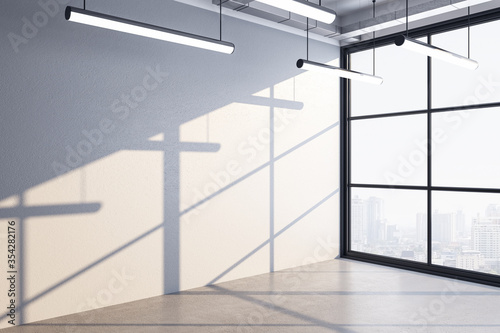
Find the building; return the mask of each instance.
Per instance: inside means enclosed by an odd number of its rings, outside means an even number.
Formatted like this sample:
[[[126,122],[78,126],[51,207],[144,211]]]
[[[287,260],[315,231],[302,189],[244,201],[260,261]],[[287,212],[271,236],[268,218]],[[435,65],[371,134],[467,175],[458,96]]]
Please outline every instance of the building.
[[[480,267],[484,266],[484,259],[480,251],[464,251],[456,257],[456,267],[459,268],[469,270],[477,271]]]
[[[352,198],[351,203],[351,216],[352,234],[351,238],[353,244],[357,244],[364,243],[366,239],[366,230],[365,207],[364,200],[360,198],[357,195]]]
[[[366,231],[367,243],[372,244],[381,241],[385,240],[386,235],[384,215],[383,208],[383,199],[376,197],[370,197],[365,201],[366,223]]]
[[[489,218],[500,217],[500,205],[494,204],[489,204],[486,209],[485,214],[485,216]]]
[[[425,243],[427,240],[427,215],[423,213],[417,213],[416,220],[416,239],[417,243]]]
[[[400,233],[396,224],[387,224],[386,229],[386,241],[389,242],[397,243],[399,239]]]
[[[472,244],[473,250],[478,251],[486,259],[500,259],[500,218],[474,218],[472,226]]]
[[[470,228],[467,228],[466,217],[463,211],[462,210],[458,210],[455,214],[455,224],[456,222],[455,230],[458,237],[466,238],[469,237],[470,233]]]
[[[437,211],[435,211],[432,216],[433,220],[432,229],[433,240],[439,242],[447,244],[456,241],[455,217],[453,213],[440,213]]]

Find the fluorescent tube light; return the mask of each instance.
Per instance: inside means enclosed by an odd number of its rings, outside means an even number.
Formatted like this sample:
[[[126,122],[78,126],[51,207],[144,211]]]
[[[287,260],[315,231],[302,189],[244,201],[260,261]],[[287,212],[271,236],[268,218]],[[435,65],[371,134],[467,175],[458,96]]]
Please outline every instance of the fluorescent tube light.
[[[461,66],[468,69],[474,70],[478,68],[478,62],[469,58],[465,57],[459,55],[439,48],[417,40],[408,37],[403,35],[396,37],[395,42],[396,46],[401,46],[409,50],[431,57],[443,60],[453,64]]]
[[[262,3],[288,11],[320,21],[329,24],[333,22],[336,17],[336,13],[332,10],[319,5],[302,0],[256,0]]]
[[[72,7],[66,7],[65,16],[66,20],[98,27],[127,33],[151,38],[181,44],[229,54],[234,53],[234,44],[218,40],[170,29],[147,24],[117,17]]]
[[[383,82],[383,78],[376,76],[348,70],[337,67],[315,62],[310,61],[302,59],[297,60],[297,67],[307,70],[311,70],[327,72],[343,78],[351,79],[368,83],[381,85]]]

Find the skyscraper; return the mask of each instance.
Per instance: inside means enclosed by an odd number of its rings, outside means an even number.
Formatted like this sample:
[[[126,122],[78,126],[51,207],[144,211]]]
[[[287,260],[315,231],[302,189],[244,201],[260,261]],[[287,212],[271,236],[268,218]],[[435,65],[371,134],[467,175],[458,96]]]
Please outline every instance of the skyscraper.
[[[416,239],[417,243],[424,242],[427,240],[427,214],[421,213],[417,213],[416,218]]]
[[[500,259],[500,218],[495,218],[491,217],[487,218],[478,218],[473,218],[472,233],[472,246],[475,251],[479,251],[484,257],[486,259]]]
[[[444,243],[450,243],[456,240],[455,225],[454,213],[440,213],[436,210],[432,215],[432,235],[433,241]]]
[[[365,207],[364,200],[355,195],[351,201],[351,240],[353,244],[360,244],[364,243],[365,236],[364,235],[366,231],[365,226]]]
[[[366,231],[367,239],[368,243],[373,243],[385,239],[385,221],[382,220],[383,216],[383,199],[375,197],[371,197],[365,201],[366,219]]]

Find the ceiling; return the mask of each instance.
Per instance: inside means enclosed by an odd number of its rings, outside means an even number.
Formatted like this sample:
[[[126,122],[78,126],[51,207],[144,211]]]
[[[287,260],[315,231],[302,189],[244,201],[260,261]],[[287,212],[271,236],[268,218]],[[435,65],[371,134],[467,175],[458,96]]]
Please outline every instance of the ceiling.
[[[322,0],[321,5],[331,9],[335,10],[339,17],[344,17],[358,11],[365,9],[372,9],[372,0]],[[376,6],[379,6],[391,1],[394,2],[394,0],[376,0]],[[319,3],[318,0],[315,1],[313,0],[310,2]]]
[[[337,14],[336,20],[331,24],[326,24],[309,19],[309,27],[305,17],[263,4],[255,0],[222,0],[225,14],[279,29],[302,34],[308,28],[312,38],[338,45],[346,45],[367,39],[372,38],[372,32],[376,31],[378,36],[404,30],[406,18],[406,0],[376,0],[375,18],[373,18],[373,5],[372,0],[322,0],[320,5],[334,10]],[[471,14],[494,8],[500,7],[500,0],[409,0],[409,16],[410,28],[438,22],[457,17],[467,15],[467,6],[471,6]],[[218,10],[219,0],[176,0],[189,4],[213,10]],[[310,0],[318,5],[320,0]]]

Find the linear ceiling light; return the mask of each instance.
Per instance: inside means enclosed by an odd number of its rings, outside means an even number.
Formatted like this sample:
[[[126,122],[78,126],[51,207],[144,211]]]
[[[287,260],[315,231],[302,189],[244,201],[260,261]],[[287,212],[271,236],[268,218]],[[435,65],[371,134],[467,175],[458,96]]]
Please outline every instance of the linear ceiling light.
[[[335,20],[336,16],[336,12],[330,9],[323,7],[319,5],[302,0],[255,0],[257,1],[275,7],[301,15],[307,17],[329,24]]]
[[[395,45],[400,46],[414,52],[420,53],[429,57],[435,58],[472,70],[477,69],[479,65],[477,61],[470,59],[470,6],[468,9],[468,57],[465,57],[434,46],[408,37],[408,0],[406,0],[406,35],[401,35],[395,38]]]
[[[320,71],[335,75],[336,76],[360,81],[373,84],[377,84],[379,85],[383,83],[383,79],[381,77],[375,76],[375,41],[373,48],[373,75],[367,74],[362,73],[320,63],[309,61],[309,28],[309,19],[307,19],[307,31],[306,35],[307,51],[307,59],[299,59],[296,64],[298,68],[306,70]],[[373,2],[373,11],[375,17],[375,4],[376,0],[372,0]]]
[[[233,54],[235,46],[232,43],[205,37],[184,32],[138,22],[108,15],[68,6],[66,7],[65,16],[66,20],[98,27],[127,33],[151,38],[181,44],[229,54]]]
[[[326,72],[341,77],[378,85],[383,84],[383,78],[380,77],[344,69],[337,67],[315,62],[310,61],[303,59],[299,59],[297,62],[297,67],[302,69]]]
[[[461,66],[468,69],[474,70],[478,68],[478,62],[474,60],[468,58],[442,49],[414,39],[413,39],[403,35],[396,37],[395,42],[396,46],[401,46],[409,50],[431,57],[443,60],[453,64]]]

